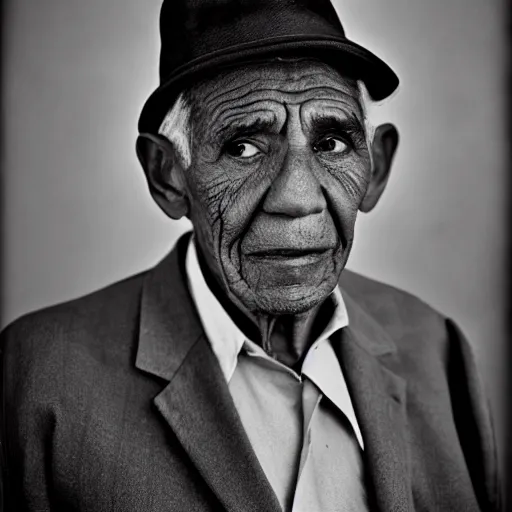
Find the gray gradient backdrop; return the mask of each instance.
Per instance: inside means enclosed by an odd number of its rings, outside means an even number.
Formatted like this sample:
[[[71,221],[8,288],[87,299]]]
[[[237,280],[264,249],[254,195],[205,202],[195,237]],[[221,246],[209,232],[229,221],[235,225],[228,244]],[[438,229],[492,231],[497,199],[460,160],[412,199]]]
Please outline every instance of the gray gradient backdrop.
[[[137,116],[145,98],[157,82],[158,24],[159,0],[12,0],[6,4],[6,53],[4,63],[4,283],[3,325],[26,312],[85,293],[153,265],[189,225],[167,221],[150,199],[134,150]],[[504,324],[504,122],[504,5],[496,0],[337,0],[348,34],[373,50],[393,65],[402,80],[401,90],[379,110],[378,119],[395,121],[401,133],[401,145],[387,193],[376,211],[359,219],[356,243],[349,267],[412,292],[458,321],[474,346],[503,445]]]

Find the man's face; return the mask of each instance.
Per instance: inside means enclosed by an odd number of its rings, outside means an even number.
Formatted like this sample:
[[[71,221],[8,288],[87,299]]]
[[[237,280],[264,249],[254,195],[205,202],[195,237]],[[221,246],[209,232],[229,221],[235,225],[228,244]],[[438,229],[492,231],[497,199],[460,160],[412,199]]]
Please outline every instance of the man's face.
[[[335,70],[319,62],[302,60],[298,61],[275,61],[234,70],[195,86],[192,96],[192,162],[184,174],[191,207],[190,213],[201,252],[208,266],[231,297],[250,311],[271,314],[296,314],[306,311],[325,299],[336,285],[351,249],[356,215],[367,188],[371,172],[370,154],[364,131],[364,117],[354,82],[343,79]]]

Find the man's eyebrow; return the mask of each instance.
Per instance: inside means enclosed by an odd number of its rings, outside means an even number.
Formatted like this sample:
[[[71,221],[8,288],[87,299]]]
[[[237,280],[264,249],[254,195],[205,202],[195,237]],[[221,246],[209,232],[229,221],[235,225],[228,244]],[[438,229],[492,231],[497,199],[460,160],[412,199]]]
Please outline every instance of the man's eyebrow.
[[[238,138],[264,132],[271,132],[274,127],[275,129],[275,122],[270,119],[265,119],[259,118],[252,121],[236,121],[233,123],[220,127],[214,134],[215,138],[220,139],[231,139]]]
[[[365,130],[362,124],[356,115],[353,113],[348,117],[342,118],[335,115],[323,114],[316,115],[312,118],[311,122],[313,130],[318,133],[323,133],[331,131],[337,131],[364,137],[365,135]]]

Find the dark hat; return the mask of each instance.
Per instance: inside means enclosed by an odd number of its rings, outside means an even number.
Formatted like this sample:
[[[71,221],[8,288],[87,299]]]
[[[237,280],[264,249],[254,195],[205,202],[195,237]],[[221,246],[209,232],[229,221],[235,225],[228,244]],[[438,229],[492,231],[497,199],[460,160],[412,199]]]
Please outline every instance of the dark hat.
[[[161,44],[160,67],[160,85],[149,98],[143,108],[139,122],[139,132],[157,132],[167,112],[182,89],[202,76],[216,71],[223,67],[271,56],[293,54],[317,57],[333,66],[343,74],[364,82],[371,97],[378,101],[387,97],[398,87],[399,79],[388,65],[366,49],[346,38],[344,30],[330,0],[163,0],[160,19]]]

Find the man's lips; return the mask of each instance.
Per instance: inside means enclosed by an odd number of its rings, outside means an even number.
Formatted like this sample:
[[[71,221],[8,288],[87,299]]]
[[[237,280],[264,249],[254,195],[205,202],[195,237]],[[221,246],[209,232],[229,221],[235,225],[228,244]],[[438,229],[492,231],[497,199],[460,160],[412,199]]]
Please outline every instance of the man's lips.
[[[321,256],[332,248],[299,248],[301,249],[293,248],[276,248],[274,249],[265,249],[252,251],[246,255],[248,256],[256,258],[281,259],[288,259]]]

